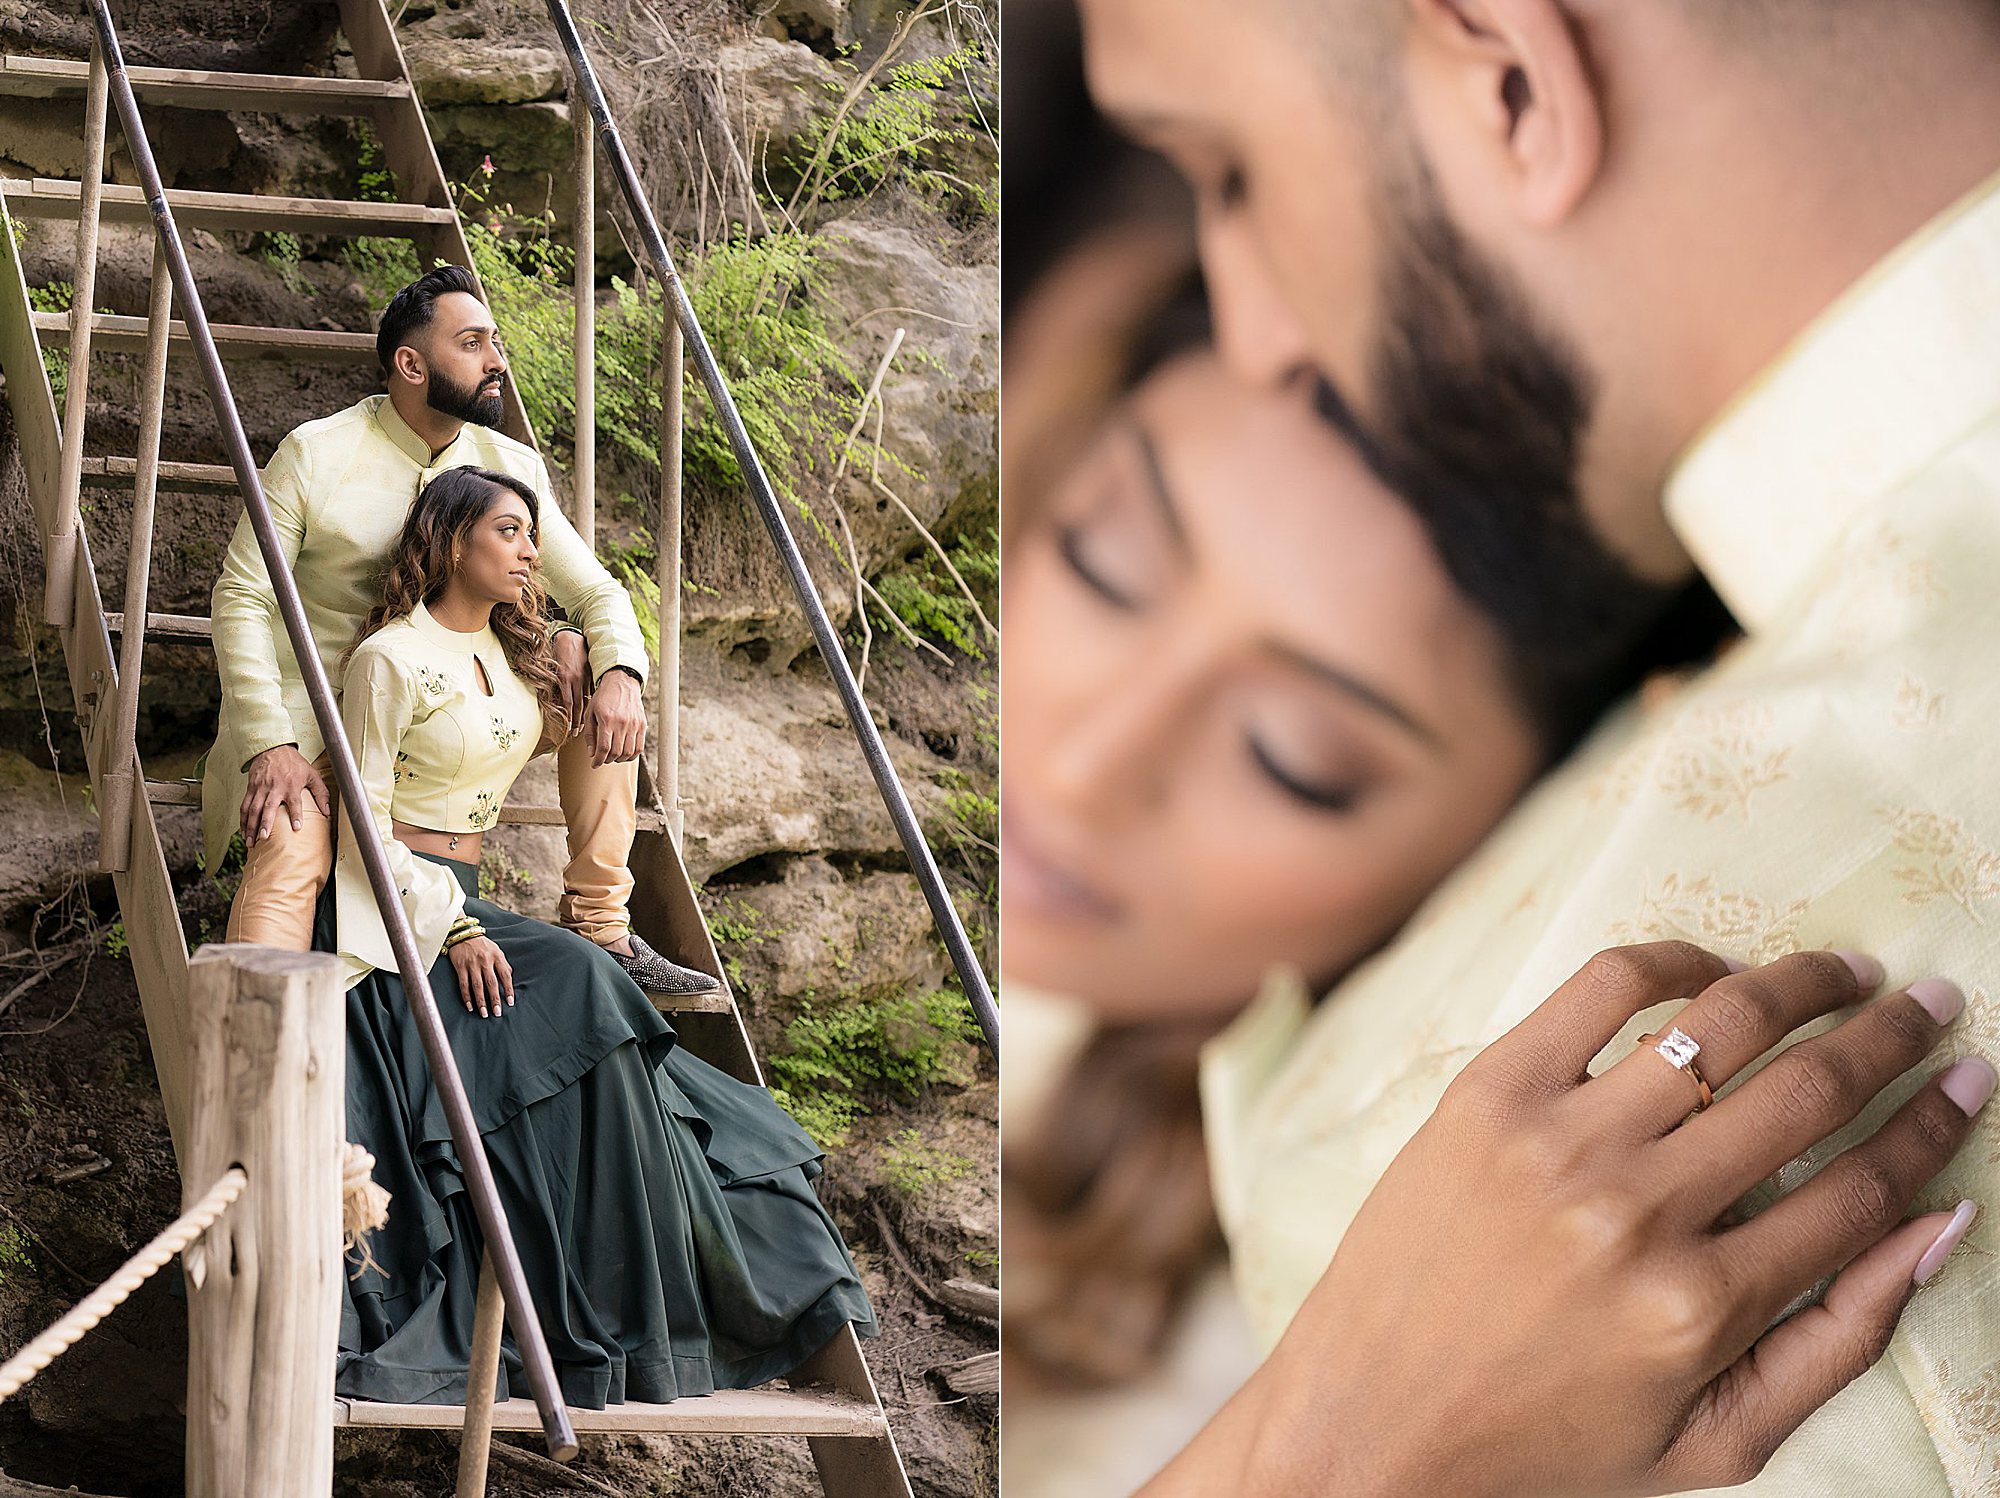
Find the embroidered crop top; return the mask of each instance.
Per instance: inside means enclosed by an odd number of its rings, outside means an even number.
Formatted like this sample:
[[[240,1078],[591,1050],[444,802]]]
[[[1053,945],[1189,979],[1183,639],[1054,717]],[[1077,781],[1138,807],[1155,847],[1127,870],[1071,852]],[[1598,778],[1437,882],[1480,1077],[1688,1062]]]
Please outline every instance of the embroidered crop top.
[[[535,750],[544,726],[532,689],[513,672],[490,625],[470,634],[446,628],[420,603],[412,614],[395,620],[356,646],[342,681],[342,721],[355,753],[369,810],[385,843],[391,867],[425,968],[435,961],[446,933],[463,908],[463,892],[448,870],[415,857],[392,836],[391,820],[442,832],[477,832],[494,826],[510,789]],[[397,963],[343,809],[343,826],[335,866],[338,937],[348,987],[376,967],[395,972]]]

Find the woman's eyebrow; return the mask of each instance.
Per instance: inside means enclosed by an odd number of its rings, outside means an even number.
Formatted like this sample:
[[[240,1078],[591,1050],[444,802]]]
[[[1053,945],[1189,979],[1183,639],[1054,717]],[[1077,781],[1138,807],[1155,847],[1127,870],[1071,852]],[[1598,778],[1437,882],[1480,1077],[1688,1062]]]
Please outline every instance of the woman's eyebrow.
[[[1139,450],[1148,494],[1154,500],[1163,521],[1176,546],[1185,552],[1190,548],[1183,520],[1166,478],[1157,448],[1149,432],[1142,424],[1135,420],[1127,423]]]
[[[1276,655],[1331,685],[1359,704],[1394,723],[1433,751],[1443,753],[1447,747],[1443,736],[1394,699],[1377,688],[1333,664],[1282,642],[1273,642],[1270,647]]]

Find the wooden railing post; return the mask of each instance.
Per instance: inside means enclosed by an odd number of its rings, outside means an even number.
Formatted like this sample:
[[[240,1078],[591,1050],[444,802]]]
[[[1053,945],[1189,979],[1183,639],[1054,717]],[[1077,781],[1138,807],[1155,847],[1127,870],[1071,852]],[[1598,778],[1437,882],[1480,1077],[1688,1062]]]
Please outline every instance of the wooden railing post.
[[[660,440],[660,523],[656,542],[658,587],[660,596],[658,689],[660,723],[656,746],[657,786],[666,816],[667,827],[676,849],[682,849],[684,820],[679,789],[679,692],[682,615],[682,489],[684,338],[669,301],[665,315]]]
[[[333,1383],[340,1311],[342,1150],[344,1139],[344,1004],[336,957],[245,945],[208,945],[193,954],[188,972],[194,1087],[184,1180],[198,1192],[231,1165],[242,1165],[250,1180],[242,1199],[187,1254],[190,1320],[186,1489],[191,1498],[325,1498],[331,1492]]]
[[[140,441],[137,458],[117,684],[117,717],[100,808],[100,869],[105,872],[122,872],[128,865],[136,779],[136,730],[149,602],[149,585],[173,287],[164,244],[156,235],[152,261],[146,357],[141,389]]]
[[[85,160],[80,188],[65,402],[56,514],[45,548],[45,622],[64,631],[73,627],[81,473],[84,439],[108,105],[108,71],[102,48],[92,43],[85,121]]]
[[[573,479],[575,526],[587,546],[594,550],[595,518],[594,341],[595,337],[594,224],[594,184],[595,156],[591,118],[578,89],[572,88],[571,110],[574,130],[576,183],[574,240],[575,260],[573,285],[575,301],[574,349],[575,371],[575,406]]]

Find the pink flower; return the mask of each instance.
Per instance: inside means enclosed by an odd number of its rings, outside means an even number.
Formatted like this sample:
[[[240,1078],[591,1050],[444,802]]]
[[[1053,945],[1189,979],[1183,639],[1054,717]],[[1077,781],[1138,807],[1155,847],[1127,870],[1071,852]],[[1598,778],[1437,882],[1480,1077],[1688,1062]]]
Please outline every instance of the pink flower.
[[[495,172],[495,168],[490,153],[482,159],[481,169],[484,174],[490,176]]]

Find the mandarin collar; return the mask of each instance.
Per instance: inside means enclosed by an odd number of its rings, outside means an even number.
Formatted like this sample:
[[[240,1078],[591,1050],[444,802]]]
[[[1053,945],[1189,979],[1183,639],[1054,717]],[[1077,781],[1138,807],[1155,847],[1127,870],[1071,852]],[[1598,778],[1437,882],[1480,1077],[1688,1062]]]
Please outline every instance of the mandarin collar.
[[[476,632],[466,633],[450,629],[435,618],[424,603],[419,602],[409,616],[413,627],[423,638],[442,649],[456,655],[469,657],[500,651],[499,641],[489,622]]]
[[[1784,610],[1863,515],[2000,409],[2000,175],[1995,175],[1943,211],[1842,294],[1694,440],[1668,480],[1664,498],[1668,521],[1703,573],[1744,627],[1754,634]]]
[[[468,424],[461,425],[458,435],[433,459],[428,442],[414,431],[401,416],[385,393],[373,398],[376,402],[374,413],[378,424],[393,445],[421,469],[431,473],[457,466],[466,466],[466,462],[449,462],[450,455],[457,449],[464,438]]]

